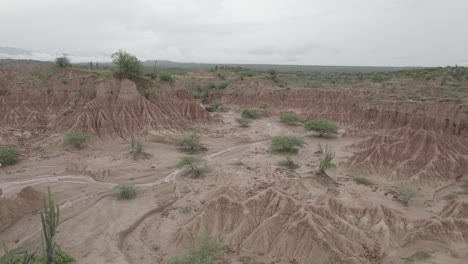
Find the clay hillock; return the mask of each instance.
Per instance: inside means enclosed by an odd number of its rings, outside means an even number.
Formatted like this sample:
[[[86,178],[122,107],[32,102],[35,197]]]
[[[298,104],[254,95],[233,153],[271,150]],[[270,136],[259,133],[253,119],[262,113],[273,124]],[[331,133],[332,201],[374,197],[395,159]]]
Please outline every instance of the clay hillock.
[[[452,242],[468,239],[468,220],[448,218],[421,220],[408,219],[400,212],[382,205],[367,207],[354,207],[328,196],[320,196],[311,204],[307,204],[273,188],[269,188],[243,201],[233,200],[233,196],[221,195],[208,201],[201,212],[178,230],[172,242],[181,247],[188,245],[201,234],[206,233],[211,237],[220,239],[233,249],[260,255],[266,254],[276,258],[303,263],[312,259],[325,259],[339,263],[379,263],[388,248],[400,248],[412,241],[419,239]]]

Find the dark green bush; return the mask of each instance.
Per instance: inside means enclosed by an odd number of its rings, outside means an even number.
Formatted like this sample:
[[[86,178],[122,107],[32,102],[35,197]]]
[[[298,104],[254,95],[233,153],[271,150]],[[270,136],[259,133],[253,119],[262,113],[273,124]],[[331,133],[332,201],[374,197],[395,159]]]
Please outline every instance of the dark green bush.
[[[0,162],[1,166],[7,166],[15,164],[18,162],[19,162],[19,154],[15,147],[3,147],[1,148],[0,149]]]
[[[117,65],[117,68],[116,73],[123,79],[132,79],[136,77],[141,76],[143,73],[143,66],[136,56],[130,54],[122,50],[119,50],[119,51],[113,54],[112,53],[112,57],[113,63]]]
[[[174,82],[174,80],[172,76],[166,73],[161,73],[159,76],[159,80],[163,82],[167,82],[172,83]]]

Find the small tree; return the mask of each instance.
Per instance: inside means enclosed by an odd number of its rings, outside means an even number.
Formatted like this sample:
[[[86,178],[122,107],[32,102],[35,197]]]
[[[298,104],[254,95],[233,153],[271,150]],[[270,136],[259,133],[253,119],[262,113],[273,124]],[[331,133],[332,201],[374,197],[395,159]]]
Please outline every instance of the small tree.
[[[116,186],[115,188],[117,191],[117,199],[120,200],[129,200],[133,199],[137,196],[137,192],[134,186],[132,185],[121,184],[121,185]]]
[[[248,118],[255,119],[259,118],[259,114],[257,110],[252,110],[246,109],[241,112],[241,116],[244,118]]]
[[[410,186],[403,185],[396,188],[396,192],[404,206],[408,206],[410,201],[417,195],[417,190],[414,188]]]
[[[336,134],[338,133],[338,129],[337,125],[333,123],[326,120],[313,120],[315,121],[310,121],[305,123],[305,129],[308,131],[314,131],[318,132],[320,137],[324,135],[331,134]]]
[[[248,118],[243,118],[243,117],[241,118],[236,118],[236,122],[238,123],[240,127],[249,127],[251,122],[252,122],[252,120]]]
[[[283,153],[294,154],[298,152],[298,149],[295,147],[301,147],[305,144],[304,143],[303,139],[297,137],[285,135],[280,135],[282,136],[277,136],[272,138],[272,144],[271,146],[272,152],[277,153]]]
[[[64,55],[64,56],[56,58],[55,61],[56,66],[60,68],[72,67],[71,66],[71,65],[70,61],[66,55]]]
[[[174,81],[173,77],[170,75],[166,73],[161,73],[159,76],[159,80],[163,82],[173,83]]]
[[[205,150],[205,148],[201,146],[200,141],[200,136],[196,133],[194,132],[189,135],[184,137],[177,141],[177,145],[182,149],[191,153],[203,150]]]
[[[294,113],[285,113],[280,115],[280,121],[285,123],[289,125],[293,125],[303,123],[305,120],[300,116]]]
[[[197,178],[202,174],[202,170],[201,167],[205,162],[205,160],[201,158],[192,156],[184,156],[186,157],[182,157],[177,165],[178,168],[182,168],[186,166],[190,167],[190,173],[192,174],[193,178]]]
[[[2,148],[0,148],[0,167],[2,166],[6,166],[16,164],[19,160],[19,154],[15,147],[4,147]]]
[[[331,162],[334,158],[335,157],[335,153],[326,145],[325,149],[323,153],[324,157],[320,159],[319,166],[319,173],[324,174],[326,169],[335,168],[336,166],[335,164]]]
[[[117,65],[117,71],[116,73],[123,79],[132,79],[139,76],[143,74],[143,67],[141,63],[137,58],[137,57],[126,52],[122,50],[117,51],[119,52],[114,53],[111,57],[113,61],[113,63]]]

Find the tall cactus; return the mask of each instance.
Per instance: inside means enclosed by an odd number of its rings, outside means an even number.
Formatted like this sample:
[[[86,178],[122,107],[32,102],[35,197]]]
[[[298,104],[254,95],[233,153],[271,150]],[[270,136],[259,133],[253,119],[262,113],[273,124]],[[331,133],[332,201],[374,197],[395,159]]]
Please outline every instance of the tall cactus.
[[[42,230],[42,235],[43,257],[47,264],[56,264],[56,248],[57,246],[54,239],[56,232],[57,227],[59,223],[59,214],[60,216],[59,205],[55,206],[51,195],[50,188],[48,188],[48,196],[43,198],[44,210],[41,214]]]

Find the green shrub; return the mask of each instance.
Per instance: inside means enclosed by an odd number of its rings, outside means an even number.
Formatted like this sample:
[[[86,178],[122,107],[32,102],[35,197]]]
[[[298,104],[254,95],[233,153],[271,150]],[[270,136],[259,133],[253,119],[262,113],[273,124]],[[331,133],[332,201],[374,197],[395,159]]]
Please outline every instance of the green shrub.
[[[431,258],[432,258],[431,254],[428,253],[424,251],[418,251],[415,253],[408,258],[404,258],[404,264],[412,264],[416,262],[426,261]],[[423,262],[426,263],[428,262]]]
[[[189,156],[185,156],[187,157],[182,157],[177,165],[178,168],[189,167],[193,178],[197,178],[203,173],[202,169],[202,165],[206,162],[204,159],[197,157]]]
[[[322,157],[319,161],[319,173],[325,173],[325,170],[328,169],[335,168],[336,166],[335,164],[331,162],[334,158],[335,157],[335,153],[326,145],[325,150],[321,150],[323,154],[323,159]]]
[[[240,127],[249,127],[251,122],[252,122],[252,120],[248,118],[240,117],[242,118],[236,118],[236,122],[238,123]]]
[[[215,101],[210,104],[211,107],[214,112],[226,112],[226,110],[221,102],[217,101]]]
[[[352,178],[355,183],[362,185],[368,186],[372,186],[374,184],[371,181],[363,177],[354,177]]]
[[[71,66],[71,65],[70,61],[67,56],[64,55],[64,56],[56,58],[55,61],[56,66],[60,68],[72,67]]]
[[[257,110],[252,110],[246,109],[241,112],[241,116],[244,118],[248,118],[255,119],[259,118],[259,114]]]
[[[1,148],[0,149],[0,162],[1,166],[7,166],[15,164],[18,162],[19,162],[19,154],[15,147],[3,147]]]
[[[201,146],[200,141],[200,136],[196,133],[194,132],[182,138],[175,143],[182,149],[189,152],[195,152],[203,150],[207,150],[205,148]]]
[[[66,133],[64,136],[64,142],[65,144],[75,148],[82,148],[84,145],[90,138],[89,134],[79,131],[73,131]]]
[[[217,88],[221,90],[222,90],[229,86],[231,84],[228,82],[221,82],[217,84]]]
[[[285,153],[294,154],[298,152],[298,149],[295,147],[301,147],[305,144],[304,143],[303,139],[297,137],[285,135],[280,135],[282,136],[277,136],[272,138],[272,144],[271,146],[272,152],[277,153]]]
[[[453,200],[459,197],[458,196],[457,194],[449,194],[447,195],[446,195],[442,198],[445,200]]]
[[[143,67],[141,63],[137,58],[137,57],[126,52],[122,50],[117,51],[119,52],[114,53],[111,57],[113,61],[113,63],[117,65],[117,69],[116,73],[123,79],[132,79],[139,76],[143,74]]]
[[[137,196],[137,192],[135,187],[132,185],[130,185],[122,184],[117,186],[114,188],[118,191],[117,196],[118,200],[129,200],[133,199]]]
[[[221,242],[214,240],[210,240],[207,235],[203,235],[197,239],[197,240],[194,244],[190,246],[186,253],[181,257],[175,257],[171,260],[171,264],[214,264],[216,259],[222,254],[223,250],[223,246]]]
[[[159,80],[163,82],[167,82],[172,83],[174,82],[174,80],[172,76],[166,73],[161,73],[159,76]]]
[[[410,186],[403,186],[403,185],[396,188],[396,192],[400,199],[403,204],[403,205],[408,206],[410,201],[417,195],[417,190],[414,188]]]
[[[451,98],[459,102],[462,102],[465,96],[465,94],[464,93],[449,91],[451,92],[446,92],[445,94],[445,98]]]
[[[261,103],[259,106],[260,109],[266,110],[270,108],[270,106],[266,103]]]
[[[326,120],[315,120],[313,121],[309,121],[305,123],[305,129],[308,131],[314,131],[319,133],[319,136],[321,136],[329,134],[336,134],[338,133],[338,129],[337,125],[333,123]]]
[[[303,123],[305,120],[300,116],[294,113],[285,113],[280,115],[280,121],[285,123],[289,125],[295,125],[293,124]]]
[[[295,163],[291,160],[289,156],[288,157],[287,155],[286,160],[284,160],[279,162],[278,165],[283,166],[291,170],[295,170],[300,167],[300,166]]]

